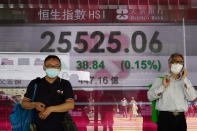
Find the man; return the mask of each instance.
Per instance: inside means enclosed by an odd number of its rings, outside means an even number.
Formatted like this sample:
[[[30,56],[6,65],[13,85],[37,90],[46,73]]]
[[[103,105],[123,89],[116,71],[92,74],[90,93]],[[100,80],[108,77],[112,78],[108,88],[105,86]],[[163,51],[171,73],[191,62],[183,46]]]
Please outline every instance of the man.
[[[135,97],[131,97],[130,104],[129,102],[130,106],[130,112],[129,110],[130,114],[130,119],[131,121],[133,117],[133,120],[136,120],[136,116],[138,115],[138,111],[137,113],[138,108],[137,104],[134,98]]]
[[[188,111],[188,106],[187,101],[192,101],[197,97],[195,89],[193,88],[191,83],[187,77],[189,75],[185,67],[184,69],[184,59],[182,55],[178,53],[173,53],[170,57],[168,61],[168,66],[169,64],[170,71],[169,75],[163,78],[157,78],[148,92],[148,99],[151,101],[156,100],[156,108],[159,112],[158,124],[157,131],[185,131],[187,130],[187,126],[184,113]]]
[[[121,102],[123,109],[123,117],[126,117],[127,119],[127,107],[128,103],[126,98],[124,97],[121,101]]]
[[[38,81],[36,79],[31,81],[27,88],[27,90],[22,101],[22,108],[27,109],[35,109],[35,122],[37,126],[38,131],[63,131],[63,127],[61,123],[64,120],[65,116],[65,112],[74,109],[74,99],[72,87],[69,81],[61,79],[58,76],[61,70],[61,62],[59,58],[54,55],[50,55],[45,58],[44,62],[43,69],[46,73],[46,76]],[[33,96],[34,88],[35,83],[39,84],[38,85],[36,92],[35,98],[34,102],[31,102],[32,96]]]

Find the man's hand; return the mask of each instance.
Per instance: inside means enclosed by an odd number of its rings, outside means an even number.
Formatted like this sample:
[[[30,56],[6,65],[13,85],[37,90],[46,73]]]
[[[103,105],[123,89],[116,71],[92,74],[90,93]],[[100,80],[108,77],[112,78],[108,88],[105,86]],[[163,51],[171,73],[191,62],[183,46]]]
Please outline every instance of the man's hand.
[[[167,76],[163,78],[163,84],[166,89],[170,83],[170,78],[169,80],[168,76]]]
[[[183,71],[183,73],[182,78],[186,78],[188,74],[187,69],[184,67],[182,71]]]
[[[53,112],[53,107],[51,106],[52,107],[47,107],[45,110],[40,112],[39,115],[40,119],[44,120],[45,119]]]
[[[34,102],[35,108],[36,110],[41,111],[41,112],[45,110],[45,104],[44,104],[40,102]]]

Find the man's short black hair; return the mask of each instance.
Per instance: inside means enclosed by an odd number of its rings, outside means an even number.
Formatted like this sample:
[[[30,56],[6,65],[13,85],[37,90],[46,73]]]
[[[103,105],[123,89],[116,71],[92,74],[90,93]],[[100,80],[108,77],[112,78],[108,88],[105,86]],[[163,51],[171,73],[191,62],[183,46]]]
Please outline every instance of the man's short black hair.
[[[184,58],[182,54],[178,53],[174,53],[169,57],[168,62],[169,63],[171,63],[173,58],[177,56],[181,57],[183,60],[184,62]]]
[[[44,63],[45,64],[47,60],[52,59],[57,59],[61,65],[61,61],[59,57],[55,55],[49,55],[45,58]]]

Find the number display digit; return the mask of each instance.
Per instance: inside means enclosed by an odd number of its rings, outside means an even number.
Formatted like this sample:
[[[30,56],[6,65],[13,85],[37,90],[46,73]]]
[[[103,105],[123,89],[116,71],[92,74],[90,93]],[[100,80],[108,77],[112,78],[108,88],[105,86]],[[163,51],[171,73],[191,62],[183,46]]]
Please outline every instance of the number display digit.
[[[42,48],[41,48],[40,52],[55,52],[55,49],[50,49],[50,48],[54,42],[55,40],[55,36],[52,32],[48,31],[44,32],[41,34],[41,39],[45,39],[48,35],[50,39],[49,40],[47,44]]]
[[[61,32],[59,40],[59,44],[66,44],[66,48],[64,49],[60,48],[62,47],[57,47],[57,50],[62,53],[66,53],[70,51],[71,47],[71,42],[67,39],[63,38],[66,36],[71,36],[71,32]]]
[[[86,40],[81,38],[82,36],[86,36],[89,34],[86,32],[77,32],[77,35],[75,43],[79,45],[79,44],[83,44],[83,48],[74,47],[74,50],[78,53],[82,53],[86,52],[88,48],[88,44]]]
[[[120,51],[121,47],[121,42],[117,39],[114,38],[114,36],[120,36],[121,34],[121,32],[119,31],[113,31],[115,32],[110,32],[110,34],[108,44],[113,45],[111,44],[116,44],[116,48],[107,47],[107,50],[112,53],[115,53]]]
[[[94,37],[98,36],[101,38],[99,40],[95,45],[90,51],[92,53],[104,53],[105,51],[105,49],[98,48],[102,45],[102,44],[105,38],[103,33],[99,31],[96,31],[91,34],[91,38],[96,38]]]
[[[134,34],[132,36],[131,42],[133,49],[136,53],[143,53],[144,52],[146,48],[147,40],[145,33],[141,31],[138,31],[134,32]],[[137,36],[141,36],[142,44],[141,48],[138,48],[137,45]]]
[[[151,52],[156,53],[157,53],[161,52],[162,48],[162,42],[161,41],[157,39],[159,35],[159,33],[160,32],[156,31],[153,36],[150,42],[149,47],[151,51]],[[154,45],[158,46],[156,47],[158,48],[154,48]]]

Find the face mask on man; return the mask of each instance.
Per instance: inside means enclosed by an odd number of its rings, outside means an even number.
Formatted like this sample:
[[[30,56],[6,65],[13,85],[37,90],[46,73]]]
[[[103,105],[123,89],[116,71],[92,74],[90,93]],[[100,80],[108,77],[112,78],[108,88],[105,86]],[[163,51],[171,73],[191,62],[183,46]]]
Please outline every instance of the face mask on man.
[[[179,74],[181,71],[183,67],[183,65],[181,64],[172,64],[171,67],[171,72],[173,72],[175,74]]]
[[[45,71],[48,77],[53,78],[54,78],[60,74],[60,70],[58,69],[46,69]]]

